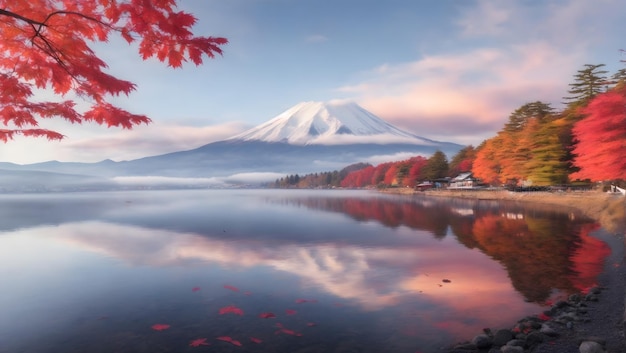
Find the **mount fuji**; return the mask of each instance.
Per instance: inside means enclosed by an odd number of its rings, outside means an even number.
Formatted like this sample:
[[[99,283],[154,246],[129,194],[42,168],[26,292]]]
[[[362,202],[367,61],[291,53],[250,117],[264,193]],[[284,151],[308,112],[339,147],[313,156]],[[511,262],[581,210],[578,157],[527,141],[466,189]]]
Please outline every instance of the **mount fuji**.
[[[458,144],[431,140],[397,128],[354,103],[332,101],[328,102],[304,102],[293,106],[269,121],[225,140],[215,142],[190,150],[118,162],[107,160],[96,163],[70,163],[54,161],[24,165],[0,162],[0,170],[51,172],[78,175],[114,178],[118,179],[134,177],[183,178],[201,180],[226,180],[245,183],[245,175],[265,175],[266,181],[275,180],[277,175],[310,173],[337,170],[354,163],[363,162],[378,164],[382,162],[405,159],[417,155],[429,156],[439,149],[450,157],[464,147]]]
[[[436,145],[437,142],[423,138],[400,129],[390,124],[354,103],[348,102],[331,101],[327,103],[321,102],[303,102],[296,105],[267,122],[233,137],[228,140],[253,141],[260,141],[276,143],[287,143],[297,145],[308,145],[312,144],[329,145],[360,143],[379,143],[383,144],[396,143],[404,143],[422,145]]]

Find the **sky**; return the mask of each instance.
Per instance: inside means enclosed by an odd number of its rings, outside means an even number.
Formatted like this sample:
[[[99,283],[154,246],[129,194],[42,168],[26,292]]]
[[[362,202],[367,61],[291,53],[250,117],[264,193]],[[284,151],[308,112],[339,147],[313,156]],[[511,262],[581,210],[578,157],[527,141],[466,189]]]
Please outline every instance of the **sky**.
[[[42,127],[56,129],[67,136],[61,141],[19,137],[0,146],[0,161],[24,164],[55,160],[67,162],[96,162],[106,159],[127,160],[194,148],[230,137],[269,120],[296,104],[305,101],[351,100],[397,127],[430,139],[476,146],[500,130],[511,112],[525,103],[540,100],[559,109],[576,72],[586,64],[605,64],[610,74],[625,67],[623,29],[626,22],[626,3],[622,0],[441,0],[437,1],[379,0],[181,0],[178,7],[193,14],[199,20],[193,30],[196,35],[226,37],[229,41],[222,56],[207,60],[199,68],[190,63],[179,69],[172,69],[155,60],[142,61],[135,47],[116,37],[93,48],[109,65],[111,74],[137,84],[137,90],[128,97],[113,97],[111,102],[134,113],[148,115],[154,122],[128,130],[104,127],[94,124],[71,125],[60,121],[47,121]],[[42,98],[51,93],[39,92]]]

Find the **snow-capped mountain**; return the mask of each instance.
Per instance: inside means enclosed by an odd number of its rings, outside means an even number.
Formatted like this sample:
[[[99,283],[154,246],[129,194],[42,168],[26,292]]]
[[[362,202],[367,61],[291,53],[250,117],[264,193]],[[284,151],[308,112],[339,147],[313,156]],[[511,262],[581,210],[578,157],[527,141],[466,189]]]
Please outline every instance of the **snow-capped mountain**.
[[[428,156],[437,151],[445,152],[449,158],[463,147],[454,143],[430,140],[399,129],[372,114],[354,103],[330,102],[305,102],[296,105],[265,123],[228,139],[207,144],[191,150],[174,152],[127,161],[116,162],[108,160],[97,163],[69,163],[53,161],[26,165],[0,163],[0,170],[45,172],[117,178],[144,176],[148,178],[165,177],[211,180],[218,178],[240,178],[257,175],[265,177],[271,174],[269,181],[275,179],[276,175],[298,174],[337,170],[358,162],[377,163],[406,159],[417,155]],[[57,175],[59,180],[69,179],[67,175]]]
[[[400,129],[390,124],[356,104],[351,102],[333,101],[329,102],[302,102],[290,108],[269,121],[235,136],[228,140],[274,142],[287,143],[297,145],[309,145],[314,144],[329,145],[369,143],[387,144],[392,143],[427,145],[433,145],[435,142]]]

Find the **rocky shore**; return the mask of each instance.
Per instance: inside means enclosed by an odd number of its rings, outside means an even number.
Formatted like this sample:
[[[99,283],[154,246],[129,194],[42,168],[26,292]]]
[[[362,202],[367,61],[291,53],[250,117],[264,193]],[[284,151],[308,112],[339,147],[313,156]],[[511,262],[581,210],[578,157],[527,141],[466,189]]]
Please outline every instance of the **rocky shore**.
[[[503,190],[493,191],[456,191],[448,190],[420,192],[409,189],[389,189],[385,192],[408,194],[415,194],[434,197],[452,197],[523,202],[532,202],[537,204],[572,208],[599,222],[603,229],[593,234],[611,247],[611,253],[605,262],[604,270],[598,281],[598,286],[578,294],[572,294],[568,299],[555,303],[540,315],[523,318],[509,328],[486,328],[470,340],[453,345],[445,350],[450,353],[626,353],[626,313],[625,309],[626,295],[626,263],[625,259],[626,197],[594,191],[553,193],[549,192],[517,193]]]

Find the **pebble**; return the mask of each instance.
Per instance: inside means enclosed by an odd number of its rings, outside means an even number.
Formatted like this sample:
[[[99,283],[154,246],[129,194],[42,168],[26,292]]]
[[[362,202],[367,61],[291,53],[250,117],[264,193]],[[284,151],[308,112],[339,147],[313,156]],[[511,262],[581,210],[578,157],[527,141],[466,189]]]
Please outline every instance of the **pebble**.
[[[579,348],[580,353],[605,353],[605,352],[602,346],[598,342],[590,341],[585,341],[584,343],[583,341]]]
[[[512,346],[504,345],[506,346],[502,346],[500,350],[503,353],[524,353],[524,349],[522,347],[518,346]]]

